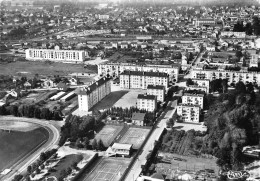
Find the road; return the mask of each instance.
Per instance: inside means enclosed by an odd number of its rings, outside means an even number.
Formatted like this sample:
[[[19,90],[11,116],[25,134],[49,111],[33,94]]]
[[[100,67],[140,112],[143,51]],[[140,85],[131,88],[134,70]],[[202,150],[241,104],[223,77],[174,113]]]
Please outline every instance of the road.
[[[32,164],[33,162],[37,160],[41,153],[51,149],[53,148],[57,148],[59,139],[59,127],[55,125],[55,126],[51,124],[51,121],[47,121],[43,120],[24,118],[9,116],[5,116],[1,117],[1,121],[2,120],[6,119],[14,121],[19,121],[37,124],[47,129],[50,135],[48,141],[41,146],[40,148],[36,148],[36,150],[35,150],[27,156],[23,158],[18,162],[10,168],[12,171],[6,175],[2,177],[0,175],[0,180],[7,181],[11,181],[16,174],[22,173],[26,171],[28,166]]]
[[[176,110],[177,102],[177,100],[172,101],[174,102],[170,102],[167,106],[167,110],[165,116],[158,122],[157,126],[154,130],[150,137],[147,141],[145,145],[141,154],[135,162],[127,176],[125,180],[126,181],[136,181],[139,176],[141,172],[141,165],[145,165],[146,161],[146,157],[154,148],[154,142],[158,140],[159,140],[160,137],[162,133],[166,127],[166,123],[169,118],[171,118]]]

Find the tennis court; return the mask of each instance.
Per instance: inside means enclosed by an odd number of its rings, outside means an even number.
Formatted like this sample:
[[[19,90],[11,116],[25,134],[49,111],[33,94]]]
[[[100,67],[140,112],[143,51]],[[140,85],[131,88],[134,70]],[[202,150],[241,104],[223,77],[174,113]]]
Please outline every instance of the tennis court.
[[[105,147],[108,147],[117,136],[123,128],[123,126],[115,125],[105,125],[102,129],[95,137],[96,141],[97,140],[101,139]]]
[[[90,176],[85,177],[84,181],[119,181],[121,177],[125,171],[128,166],[129,162],[130,164],[130,159],[126,158],[105,158],[99,163],[89,175]]]
[[[128,144],[132,144],[134,149],[139,149],[141,146],[143,142],[148,134],[150,130],[151,129],[139,128],[130,127],[128,130],[120,140],[119,143]]]

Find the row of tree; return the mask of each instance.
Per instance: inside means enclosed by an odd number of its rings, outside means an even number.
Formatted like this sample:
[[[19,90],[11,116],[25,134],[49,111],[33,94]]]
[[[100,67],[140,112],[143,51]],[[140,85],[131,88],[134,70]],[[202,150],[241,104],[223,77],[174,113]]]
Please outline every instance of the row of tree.
[[[42,108],[39,106],[35,104],[29,104],[31,105],[24,104],[20,104],[22,105],[6,105],[0,106],[0,115],[12,115],[18,117],[24,117],[41,119],[52,120],[62,120],[62,115],[60,111],[58,110],[54,110],[52,111],[48,108]]]

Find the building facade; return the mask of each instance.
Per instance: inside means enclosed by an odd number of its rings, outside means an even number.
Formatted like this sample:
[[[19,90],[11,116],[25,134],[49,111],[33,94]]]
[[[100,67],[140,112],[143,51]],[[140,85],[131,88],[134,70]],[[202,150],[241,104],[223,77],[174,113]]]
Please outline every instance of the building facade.
[[[149,95],[153,95],[157,96],[157,101],[159,101],[164,102],[165,96],[165,87],[160,85],[148,85],[147,88],[147,94]]]
[[[90,111],[88,110],[94,106],[94,105],[100,101],[109,94],[110,94],[111,90],[111,80],[108,78],[106,78],[104,77],[93,83],[90,86],[82,88],[79,88],[79,90],[77,90],[78,98],[78,102],[79,110],[82,111]]]
[[[206,93],[209,93],[210,81],[209,79],[192,79],[192,81],[193,81],[195,86],[202,87],[206,87],[207,91],[206,89]]]
[[[203,99],[204,95],[202,94],[194,94],[184,93],[184,95],[182,97],[182,102],[183,104],[192,105],[198,105],[202,110],[203,108]]]
[[[177,107],[177,114],[183,122],[192,122],[197,123],[199,122],[200,112],[200,107],[196,105],[180,104]]]
[[[169,80],[174,82],[178,82],[179,68],[178,66],[168,65],[140,65],[125,63],[105,63],[103,64],[99,64],[98,67],[98,74],[101,76],[105,76],[108,74],[111,76],[116,77],[126,70],[133,71],[156,72],[160,72],[169,74]]]
[[[48,60],[53,61],[66,62],[81,63],[85,60],[86,52],[77,50],[64,50],[46,49],[27,49],[26,51],[25,49],[26,59],[31,60]]]
[[[139,94],[138,93],[137,102],[137,107],[138,109],[142,109],[146,110],[150,112],[154,112],[157,108],[157,97],[153,95]]]
[[[251,82],[258,85],[260,84],[260,72],[239,71],[220,70],[203,70],[193,69],[192,72],[192,78],[203,79],[208,79],[211,81],[217,79],[227,79],[228,83],[229,84],[234,83],[234,84],[240,81],[246,84],[247,83]]]
[[[150,85],[161,85],[165,87],[167,90],[169,82],[169,77],[167,73],[153,72],[149,72],[131,71],[124,71],[124,72],[120,74],[120,86],[121,88],[132,89],[147,89],[147,86]]]

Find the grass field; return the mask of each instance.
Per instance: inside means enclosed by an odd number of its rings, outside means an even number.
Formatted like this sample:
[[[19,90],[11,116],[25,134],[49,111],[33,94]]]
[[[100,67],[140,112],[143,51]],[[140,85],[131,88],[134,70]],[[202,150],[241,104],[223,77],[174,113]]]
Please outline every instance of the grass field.
[[[137,128],[130,127],[124,135],[120,140],[119,143],[130,144],[132,144],[134,149],[139,149],[149,132],[150,130],[151,129]]]
[[[123,128],[123,126],[109,125],[105,125],[102,129],[95,137],[96,141],[97,140],[101,139],[103,142],[105,147],[108,147],[117,136],[119,133]]]
[[[39,128],[28,132],[19,132],[17,131],[7,132],[0,130],[0,141],[1,145],[0,154],[0,170],[2,170],[6,168],[10,168],[12,165],[32,151],[38,146],[48,140],[49,135],[47,130],[43,128]]]
[[[54,168],[56,171],[52,172],[49,176],[55,176],[53,177],[59,178],[60,176],[61,171],[65,169],[65,170],[70,167],[71,167],[71,166],[74,162],[78,162],[77,163],[81,161],[83,157],[82,155],[70,154],[72,155],[68,155],[62,158],[59,162]]]
[[[59,63],[53,62],[33,61],[15,61],[17,62],[13,62],[5,64],[0,66],[0,73],[6,75],[21,75],[29,77],[33,77],[36,74],[48,76],[53,75],[61,75],[59,76],[66,75],[76,72],[80,73],[85,72],[91,72],[89,73],[97,72],[97,68],[98,67],[89,65],[87,70],[82,65],[78,64],[73,64]]]
[[[124,158],[105,158],[94,168],[95,169],[82,180],[87,181],[119,181],[123,173],[124,173],[130,162],[130,159]]]

